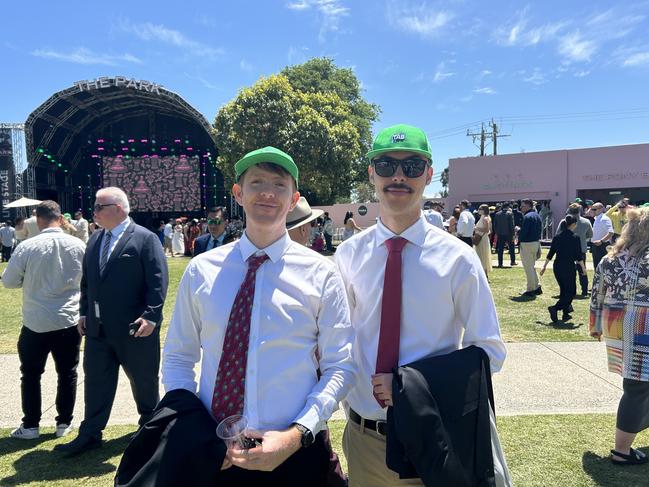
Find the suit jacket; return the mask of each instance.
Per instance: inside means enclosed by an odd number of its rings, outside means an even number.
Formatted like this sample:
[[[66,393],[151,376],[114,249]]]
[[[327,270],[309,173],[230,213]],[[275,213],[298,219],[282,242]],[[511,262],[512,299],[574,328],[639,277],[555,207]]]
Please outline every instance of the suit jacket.
[[[510,212],[501,210],[494,215],[493,222],[493,232],[498,235],[510,237],[514,235],[514,215]]]
[[[193,255],[194,257],[208,250],[207,246],[210,240],[210,233],[206,233],[195,240],[194,244],[194,248]],[[235,240],[234,236],[226,230],[223,241],[222,246]]]
[[[103,275],[99,271],[99,255],[101,242],[105,230],[94,232],[89,240],[84,258],[81,284],[80,315],[86,317],[86,329],[88,336],[97,337],[101,326],[107,335],[128,337],[128,324],[140,317],[144,318],[158,325],[162,322],[162,310],[168,286],[168,272],[167,263],[157,235],[131,221],[108,259]],[[99,308],[99,318],[96,314],[95,302]]]
[[[493,396],[488,356],[480,347],[471,346],[446,355],[426,358],[398,368],[393,377],[393,407],[388,409],[386,464],[402,478],[421,478],[426,486],[495,486],[494,464],[492,454],[489,408],[493,401]]]
[[[226,445],[215,435],[216,423],[195,394],[183,389],[169,391],[156,407],[152,417],[135,435],[125,450],[116,473],[114,486],[142,487],[147,486],[211,486],[218,485],[218,477],[226,452]]]

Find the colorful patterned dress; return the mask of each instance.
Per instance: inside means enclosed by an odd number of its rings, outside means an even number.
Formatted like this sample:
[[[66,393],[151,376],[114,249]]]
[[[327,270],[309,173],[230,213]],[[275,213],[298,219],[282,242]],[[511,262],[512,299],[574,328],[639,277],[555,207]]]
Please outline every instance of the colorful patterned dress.
[[[649,249],[645,249],[638,257],[630,256],[626,250],[614,257],[605,256],[602,260],[595,274],[590,306],[590,332],[597,331],[602,333],[606,343],[609,371],[617,373],[625,378],[649,382]]]

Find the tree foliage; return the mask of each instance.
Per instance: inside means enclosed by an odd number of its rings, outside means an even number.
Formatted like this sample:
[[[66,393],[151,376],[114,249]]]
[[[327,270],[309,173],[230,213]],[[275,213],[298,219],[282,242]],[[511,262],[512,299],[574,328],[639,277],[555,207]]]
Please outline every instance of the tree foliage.
[[[448,195],[449,175],[449,171],[448,167],[447,167],[442,170],[442,171],[440,175],[440,181],[442,188],[440,192],[440,196],[443,197],[447,197]]]
[[[337,68],[329,58],[311,60],[305,64],[286,68],[281,74],[259,79],[253,86],[242,89],[234,99],[220,109],[213,124],[219,150],[218,164],[229,183],[234,181],[234,163],[248,151],[270,145],[285,151],[293,157],[300,170],[300,191],[311,204],[332,204],[338,200],[348,198],[355,183],[366,178],[366,163],[362,160],[371,143],[371,124],[378,115],[378,107],[365,102],[360,95],[360,84],[350,69]]]

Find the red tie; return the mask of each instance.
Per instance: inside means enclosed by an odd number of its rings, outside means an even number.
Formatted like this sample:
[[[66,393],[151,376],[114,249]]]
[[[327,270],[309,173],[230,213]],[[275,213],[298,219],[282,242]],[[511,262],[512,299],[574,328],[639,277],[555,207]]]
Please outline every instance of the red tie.
[[[396,237],[386,241],[385,244],[389,252],[386,264],[383,290],[380,331],[376,365],[376,373],[391,373],[393,368],[398,366],[400,337],[402,290],[401,272],[402,260],[401,251],[408,241],[401,237]],[[377,401],[381,407],[386,407],[385,403],[374,395]]]
[[[225,335],[222,354],[220,360],[213,395],[211,408],[214,417],[218,422],[229,416],[243,413],[247,356],[249,340],[251,314],[254,298],[256,271],[268,258],[266,254],[259,256],[251,256],[248,260],[248,270],[233,303]]]

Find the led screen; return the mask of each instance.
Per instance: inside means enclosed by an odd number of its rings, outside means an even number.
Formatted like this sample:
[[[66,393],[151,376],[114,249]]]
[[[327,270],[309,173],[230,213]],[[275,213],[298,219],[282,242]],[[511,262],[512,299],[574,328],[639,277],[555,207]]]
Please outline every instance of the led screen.
[[[103,185],[119,187],[125,191],[129,198],[131,211],[136,212],[196,211],[201,209],[200,194],[199,156],[164,156],[162,157],[133,157],[128,159],[121,157],[103,157]]]

